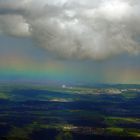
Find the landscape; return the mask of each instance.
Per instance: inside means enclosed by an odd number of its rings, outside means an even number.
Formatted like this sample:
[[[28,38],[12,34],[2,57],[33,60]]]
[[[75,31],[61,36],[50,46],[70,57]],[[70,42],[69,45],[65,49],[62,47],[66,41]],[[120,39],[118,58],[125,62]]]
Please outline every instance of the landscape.
[[[0,140],[140,140],[140,0],[0,0]]]
[[[76,139],[85,140],[97,139],[116,140],[138,140],[140,136],[140,85],[94,85],[89,87],[87,86],[67,86],[65,85],[53,87],[51,86],[34,85],[4,84],[4,83],[0,85],[0,138],[6,140],[40,140],[40,138],[43,140],[78,140]]]

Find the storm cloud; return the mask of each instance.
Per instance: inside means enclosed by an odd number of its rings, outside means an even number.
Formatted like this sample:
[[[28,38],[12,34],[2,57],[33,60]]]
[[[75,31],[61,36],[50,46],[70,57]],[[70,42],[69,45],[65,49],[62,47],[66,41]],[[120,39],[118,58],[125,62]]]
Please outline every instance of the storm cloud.
[[[18,37],[30,37],[37,42],[39,47],[43,47],[47,51],[49,51],[59,56],[64,58],[85,59],[101,60],[117,55],[121,54],[126,53],[133,55],[139,55],[140,51],[140,1],[138,0],[73,0],[21,0],[23,1],[15,0],[0,0],[0,33]]]

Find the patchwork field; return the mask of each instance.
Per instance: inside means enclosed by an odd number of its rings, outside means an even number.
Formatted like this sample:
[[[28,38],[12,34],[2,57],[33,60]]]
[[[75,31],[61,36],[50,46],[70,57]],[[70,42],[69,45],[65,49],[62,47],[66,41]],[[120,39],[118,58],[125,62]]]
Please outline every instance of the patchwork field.
[[[138,85],[123,87],[125,86],[119,85],[116,87],[67,87],[63,88],[59,87],[35,86],[16,85],[9,85],[1,84],[0,87],[0,138],[7,140],[30,140],[28,139],[35,140],[53,140],[75,140],[79,139],[82,140],[89,139],[124,140],[124,139],[129,140],[136,140],[140,139],[140,92]]]

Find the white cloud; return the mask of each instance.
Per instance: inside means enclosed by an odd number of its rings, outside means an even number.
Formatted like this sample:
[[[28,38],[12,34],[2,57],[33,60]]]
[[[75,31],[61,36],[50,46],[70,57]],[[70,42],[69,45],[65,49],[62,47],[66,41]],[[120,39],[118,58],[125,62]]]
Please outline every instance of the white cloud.
[[[93,59],[103,59],[119,54],[123,53],[138,54],[140,53],[140,17],[139,19],[140,11],[140,2],[137,0],[79,0],[81,1],[73,0],[38,0],[40,1],[32,0],[27,0],[19,1],[15,0],[4,2],[4,0],[0,0],[0,7],[1,11],[8,11],[6,12],[1,12],[0,19],[0,30],[10,35],[23,36],[27,36],[31,35],[34,40],[38,42],[39,46],[44,48],[48,51],[54,52],[55,53],[62,57],[71,58],[86,59],[84,58]],[[14,1],[16,3],[14,6]]]

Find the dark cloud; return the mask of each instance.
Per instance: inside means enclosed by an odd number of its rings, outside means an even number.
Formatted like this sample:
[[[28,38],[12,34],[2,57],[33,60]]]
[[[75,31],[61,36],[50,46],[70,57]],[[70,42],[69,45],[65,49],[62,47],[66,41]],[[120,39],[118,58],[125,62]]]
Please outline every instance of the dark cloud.
[[[24,1],[15,0],[9,1],[11,0],[3,1],[5,0],[0,0],[0,31],[9,35],[22,36],[31,36],[34,40],[38,42],[39,46],[44,48],[61,56],[66,58],[91,59],[97,60],[104,59],[123,53],[138,55],[140,52],[140,40],[139,42],[140,30],[139,26],[140,24],[140,2],[137,0],[79,0],[81,1],[73,0],[38,0],[40,1],[32,0],[22,0]]]

